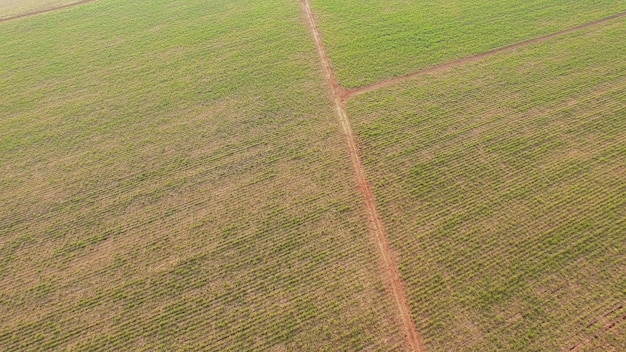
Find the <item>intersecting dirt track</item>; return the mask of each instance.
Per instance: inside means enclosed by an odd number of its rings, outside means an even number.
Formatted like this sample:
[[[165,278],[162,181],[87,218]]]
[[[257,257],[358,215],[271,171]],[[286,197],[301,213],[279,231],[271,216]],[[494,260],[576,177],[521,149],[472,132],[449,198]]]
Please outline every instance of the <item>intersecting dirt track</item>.
[[[456,67],[479,61],[485,58],[504,52],[510,51],[521,47],[546,41],[551,39],[587,28],[619,18],[626,17],[626,12],[622,12],[611,16],[576,26],[557,32],[519,42],[509,45],[488,51],[483,53],[436,65],[405,75],[374,83],[366,86],[350,89],[344,93],[345,100],[353,96],[358,95],[386,87],[427,74],[434,74]]]
[[[54,11],[67,8],[72,7],[91,2],[96,0],[81,0],[76,2],[58,6],[39,10],[25,13],[13,16],[2,18],[0,16],[0,22],[2,22],[17,19],[35,15]]]
[[[407,346],[410,351],[423,352],[423,345],[421,339],[411,315],[404,283],[402,281],[398,268],[379,214],[376,205],[375,199],[365,173],[364,167],[360,158],[353,132],[343,102],[346,93],[337,81],[313,14],[308,0],[302,0],[301,4],[314,39],[315,43],[326,77],[332,87],[332,93],[336,111],[345,135],[353,168],[355,172],[356,180],[363,195],[365,203],[370,233],[376,242],[381,256],[386,281],[389,286],[395,302],[407,341]]]
[[[364,169],[345,107],[345,102],[354,96],[386,87],[427,74],[435,74],[459,66],[479,61],[483,59],[497,54],[514,50],[521,47],[544,42],[548,40],[626,16],[626,12],[619,13],[611,16],[562,30],[495,49],[479,54],[440,64],[420,70],[410,74],[381,81],[365,86],[347,90],[338,82],[333,69],[314,15],[311,9],[310,0],[301,0],[301,4],[318,51],[325,75],[332,88],[332,96],[337,114],[344,132],[357,182],[365,201],[368,223],[371,235],[377,243],[382,262],[385,279],[390,288],[406,338],[407,348],[412,351],[424,351],[422,339],[412,318],[405,286],[400,275],[396,261],[376,206],[376,202]],[[572,348],[576,350],[586,345],[586,341]],[[616,322],[608,326],[607,330],[618,323]],[[626,316],[616,320],[626,320]]]

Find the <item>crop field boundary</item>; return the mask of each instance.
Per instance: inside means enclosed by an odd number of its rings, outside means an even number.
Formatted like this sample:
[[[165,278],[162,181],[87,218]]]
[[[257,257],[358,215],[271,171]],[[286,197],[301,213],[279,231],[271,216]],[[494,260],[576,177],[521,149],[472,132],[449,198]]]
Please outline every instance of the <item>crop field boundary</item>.
[[[518,48],[547,41],[551,39],[614,20],[619,18],[626,17],[626,12],[622,12],[614,15],[572,27],[556,32],[533,38],[512,44],[498,48],[482,53],[439,64],[411,73],[401,76],[384,80],[361,87],[346,90],[343,96],[346,100],[354,96],[362,94],[390,86],[425,75],[438,73],[452,68],[476,62],[488,57],[493,56],[497,54],[514,50]]]
[[[7,17],[0,17],[0,22],[3,22],[31,16],[45,13],[73,7],[87,3],[95,1],[96,0],[79,0],[79,1],[71,3],[43,9],[38,10],[24,13]]]
[[[412,317],[408,301],[405,285],[402,280],[381,219],[371,187],[367,178],[363,164],[361,160],[348,116],[344,105],[345,91],[342,86],[338,83],[324,44],[315,18],[311,8],[309,0],[301,0],[301,5],[317,49],[326,79],[330,83],[336,112],[345,137],[357,183],[364,199],[369,230],[377,245],[383,266],[384,278],[389,287],[394,300],[405,335],[407,346],[411,351],[423,352],[423,344]]]

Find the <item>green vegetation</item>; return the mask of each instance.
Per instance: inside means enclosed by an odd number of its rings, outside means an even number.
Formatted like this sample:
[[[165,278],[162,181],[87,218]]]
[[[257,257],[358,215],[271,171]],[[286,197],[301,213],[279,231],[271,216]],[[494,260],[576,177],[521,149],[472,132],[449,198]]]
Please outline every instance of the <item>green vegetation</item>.
[[[0,0],[0,19],[34,11],[77,2],[79,0]]]
[[[393,246],[397,250],[403,277],[407,283],[412,311],[428,351],[561,351],[590,338],[610,321],[626,314],[626,245],[626,45],[626,20],[620,19],[597,27],[437,74],[424,76],[397,86],[356,97],[347,107],[360,141],[363,158]],[[619,326],[586,349],[619,351],[626,343],[623,327]]]
[[[373,243],[368,238],[362,203],[357,192],[343,138],[326,91],[318,57],[296,1],[278,0],[166,0],[144,1],[102,0],[73,8],[0,24],[0,252],[0,351],[53,350],[168,351],[179,350],[238,351],[399,350],[404,340],[397,327],[392,304],[384,289]]]
[[[626,0],[508,0],[504,1],[482,0],[412,1],[400,0],[378,1],[312,0],[326,45],[340,81],[346,87],[362,86],[385,78],[389,78],[413,72],[431,65],[482,52],[612,15],[621,11],[626,11]]]

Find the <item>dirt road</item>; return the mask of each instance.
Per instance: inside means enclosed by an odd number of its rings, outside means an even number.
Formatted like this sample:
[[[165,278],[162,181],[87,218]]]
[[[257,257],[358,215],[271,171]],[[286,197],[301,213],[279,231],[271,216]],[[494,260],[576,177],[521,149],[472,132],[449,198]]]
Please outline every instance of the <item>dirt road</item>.
[[[365,172],[359,153],[351,126],[343,101],[345,96],[345,91],[337,81],[327,53],[323,43],[322,38],[308,0],[302,0],[301,4],[314,40],[326,77],[332,88],[332,94],[336,112],[345,136],[353,168],[355,172],[356,181],[364,198],[370,234],[376,243],[379,250],[386,282],[393,297],[406,338],[407,347],[410,351],[423,352],[422,342],[413,320],[408,302],[405,286],[402,280],[382,222],[376,204],[375,198]]]
[[[54,7],[38,10],[21,14],[8,17],[3,17],[5,18],[0,17],[0,22],[4,22],[7,21],[26,17],[35,15],[49,12],[67,8],[72,7],[90,2],[94,1],[96,0],[81,0],[79,1]]]

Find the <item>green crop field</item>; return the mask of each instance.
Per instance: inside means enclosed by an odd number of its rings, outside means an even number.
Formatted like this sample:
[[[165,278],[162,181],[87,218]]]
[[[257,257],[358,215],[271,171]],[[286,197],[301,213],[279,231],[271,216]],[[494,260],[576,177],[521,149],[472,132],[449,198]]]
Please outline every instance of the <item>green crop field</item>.
[[[0,0],[0,19],[17,15],[30,12],[49,8],[51,7],[64,5],[76,2],[79,0]]]
[[[622,320],[626,315],[626,99],[626,19],[621,19],[433,75],[425,75],[397,86],[357,96],[348,103],[348,113],[355,127],[367,171],[406,284],[412,312],[428,351],[564,351],[589,339],[597,342],[583,346],[586,351],[623,351],[626,341]],[[621,323],[615,330],[604,331],[615,320]]]
[[[95,0],[56,10],[77,0],[0,0],[0,73],[0,351],[412,351],[624,351],[626,337],[626,0],[339,1],[335,0]],[[394,79],[445,62],[435,70]]]
[[[326,45],[340,81],[346,87],[362,86],[379,80],[409,73],[431,65],[482,52],[605,17],[626,10],[626,0],[508,0],[504,1],[484,0],[413,1],[399,0],[382,1],[374,0],[360,1],[312,0]]]
[[[250,1],[240,0],[162,0],[148,1],[100,0],[69,9],[0,23],[0,258],[0,351],[68,350],[151,351],[162,350],[253,351],[400,350],[404,343],[379,269],[375,248],[368,235],[363,206],[353,179],[343,137],[330,104],[314,44],[302,18],[299,2],[283,0]]]

